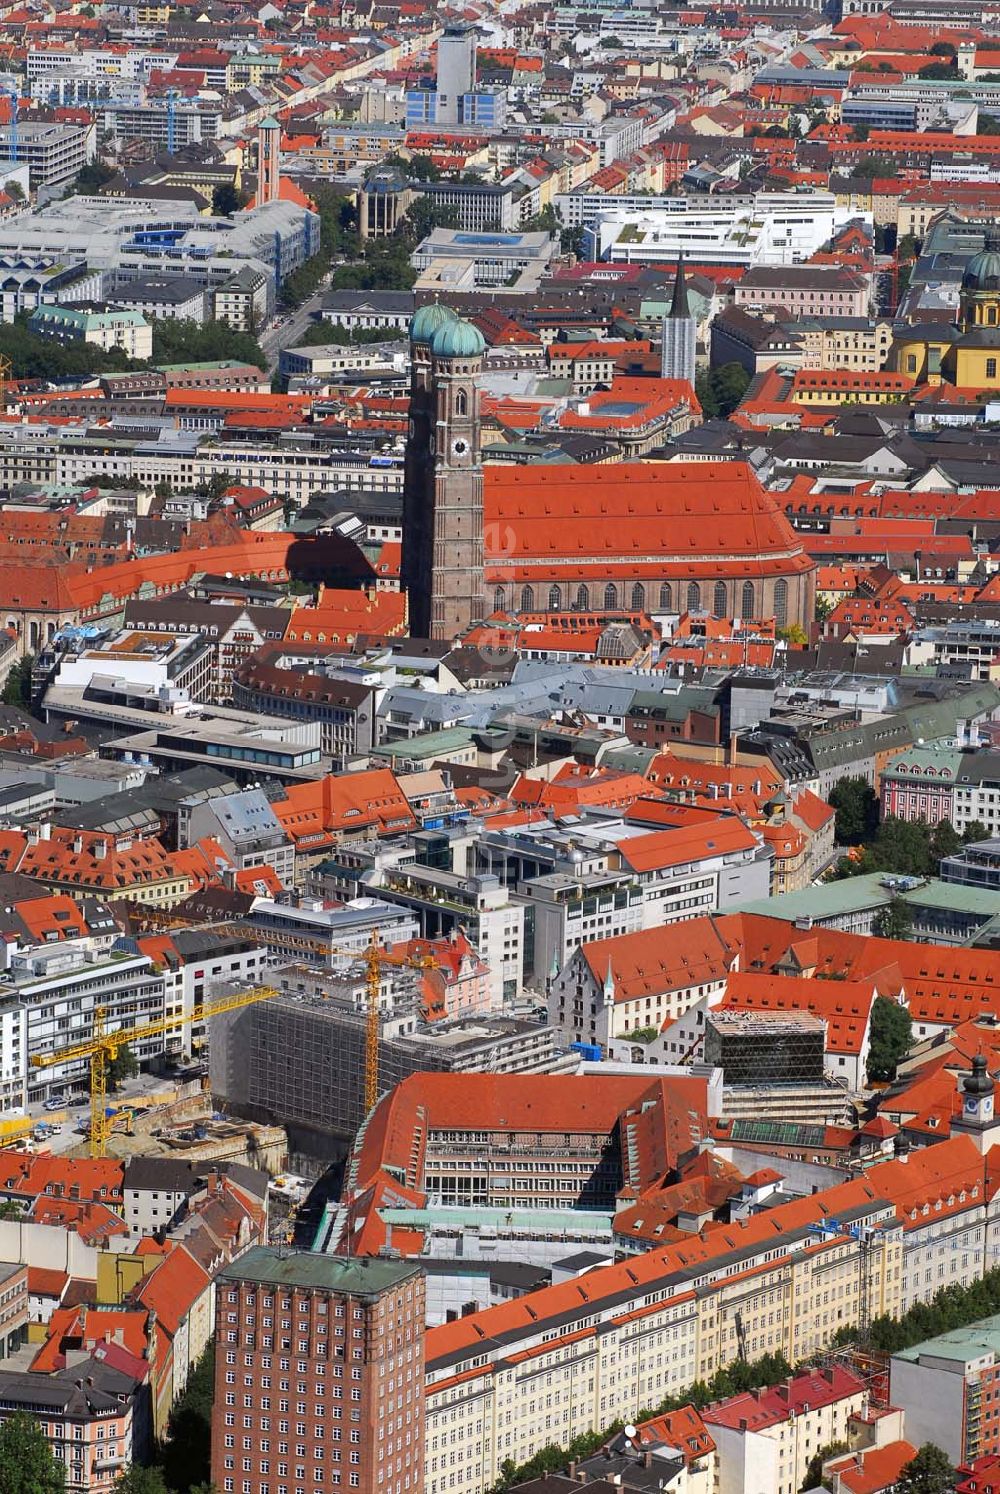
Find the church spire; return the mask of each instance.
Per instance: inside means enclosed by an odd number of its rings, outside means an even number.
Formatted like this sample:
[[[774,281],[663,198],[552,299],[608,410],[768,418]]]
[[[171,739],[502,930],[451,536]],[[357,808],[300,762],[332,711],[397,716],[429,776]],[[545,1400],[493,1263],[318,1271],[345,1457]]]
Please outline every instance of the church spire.
[[[684,255],[682,249],[678,257],[673,295],[669,316],[673,320],[690,318],[690,313],[684,269]]]

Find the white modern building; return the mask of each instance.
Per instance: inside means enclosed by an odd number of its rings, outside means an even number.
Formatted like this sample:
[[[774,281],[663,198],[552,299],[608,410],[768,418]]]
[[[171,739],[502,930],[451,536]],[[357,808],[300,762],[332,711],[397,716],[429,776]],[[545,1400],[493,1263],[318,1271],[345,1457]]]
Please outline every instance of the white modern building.
[[[682,254],[688,264],[743,267],[796,264],[809,258],[832,236],[839,217],[833,193],[811,192],[800,194],[760,194],[755,198],[593,198],[583,194],[567,194],[556,201],[565,224],[585,227],[584,257],[622,264],[675,264]]]

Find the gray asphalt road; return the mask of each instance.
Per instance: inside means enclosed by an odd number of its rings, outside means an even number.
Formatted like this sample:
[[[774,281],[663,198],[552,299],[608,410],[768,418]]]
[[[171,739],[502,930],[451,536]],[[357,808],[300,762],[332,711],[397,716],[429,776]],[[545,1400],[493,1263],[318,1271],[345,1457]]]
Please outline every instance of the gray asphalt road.
[[[326,293],[327,288],[324,284],[292,314],[291,318],[269,328],[261,334],[259,341],[268,361],[268,370],[273,373],[277,366],[281,350],[287,347],[294,347],[318,310]]]

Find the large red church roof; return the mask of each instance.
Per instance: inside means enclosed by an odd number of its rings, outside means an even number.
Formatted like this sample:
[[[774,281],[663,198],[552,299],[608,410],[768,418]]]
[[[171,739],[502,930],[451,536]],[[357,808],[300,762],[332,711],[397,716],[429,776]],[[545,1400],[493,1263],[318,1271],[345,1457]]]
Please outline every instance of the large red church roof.
[[[619,575],[698,578],[726,574],[751,577],[808,572],[813,565],[774,497],[763,488],[747,463],[731,461],[666,463],[642,462],[560,468],[493,464],[484,469],[486,581],[584,579],[588,562],[599,566],[601,578]]]

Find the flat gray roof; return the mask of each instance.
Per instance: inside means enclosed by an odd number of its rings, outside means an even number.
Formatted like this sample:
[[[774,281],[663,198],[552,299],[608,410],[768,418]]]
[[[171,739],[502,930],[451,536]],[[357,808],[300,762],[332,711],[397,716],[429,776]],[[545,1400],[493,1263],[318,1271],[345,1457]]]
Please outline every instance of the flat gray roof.
[[[242,1255],[221,1273],[222,1279],[233,1281],[243,1280],[278,1286],[326,1290],[359,1297],[374,1297],[421,1273],[419,1265],[373,1257],[340,1257],[312,1251],[286,1251],[267,1246],[259,1246]]]

